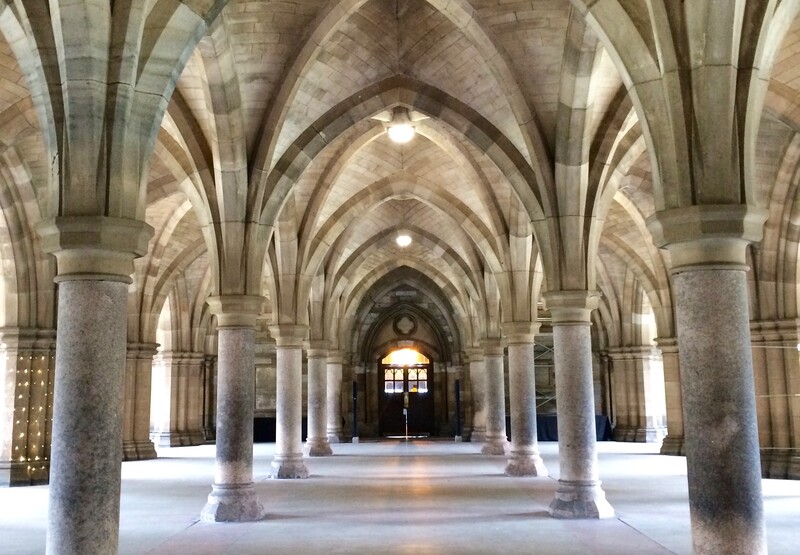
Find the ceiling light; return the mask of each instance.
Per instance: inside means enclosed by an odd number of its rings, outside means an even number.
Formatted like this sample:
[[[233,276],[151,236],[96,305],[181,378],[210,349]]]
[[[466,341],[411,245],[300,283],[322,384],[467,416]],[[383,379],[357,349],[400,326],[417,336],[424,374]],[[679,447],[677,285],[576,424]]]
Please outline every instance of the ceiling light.
[[[393,109],[391,121],[387,124],[387,134],[392,141],[399,144],[405,144],[412,140],[415,134],[415,129],[409,116],[408,109],[402,106],[398,106]]]
[[[412,239],[409,235],[403,234],[396,236],[396,243],[402,248],[404,248],[410,245],[412,241]]]

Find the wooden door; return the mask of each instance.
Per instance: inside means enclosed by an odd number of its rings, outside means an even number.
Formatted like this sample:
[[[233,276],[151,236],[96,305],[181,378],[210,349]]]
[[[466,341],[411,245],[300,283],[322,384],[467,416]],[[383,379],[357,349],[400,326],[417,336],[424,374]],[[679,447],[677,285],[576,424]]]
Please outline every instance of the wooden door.
[[[408,427],[407,432],[409,436],[429,436],[433,434],[434,412],[432,386],[432,364],[404,367],[381,366],[382,383],[380,399],[380,435],[385,436],[406,436],[406,415]]]

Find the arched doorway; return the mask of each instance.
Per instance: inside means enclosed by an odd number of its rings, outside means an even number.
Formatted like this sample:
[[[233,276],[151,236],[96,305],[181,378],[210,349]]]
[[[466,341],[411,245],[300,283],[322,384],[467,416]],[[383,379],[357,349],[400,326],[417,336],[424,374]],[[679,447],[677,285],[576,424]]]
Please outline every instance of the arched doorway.
[[[379,375],[383,376],[380,391],[380,403],[379,434],[385,437],[426,437],[432,435],[434,430],[433,365],[429,358],[416,350],[409,348],[405,348],[392,351],[379,360]]]

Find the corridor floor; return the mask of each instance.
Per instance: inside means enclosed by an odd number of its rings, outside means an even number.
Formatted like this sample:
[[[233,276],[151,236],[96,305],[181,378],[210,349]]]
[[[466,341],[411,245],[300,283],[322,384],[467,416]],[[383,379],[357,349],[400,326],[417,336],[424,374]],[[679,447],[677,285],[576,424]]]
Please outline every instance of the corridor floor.
[[[479,444],[436,441],[382,442],[335,445],[333,457],[306,459],[312,476],[303,481],[266,480],[274,444],[255,445],[255,485],[269,516],[262,522],[237,524],[210,524],[197,521],[213,477],[214,446],[189,447],[160,450],[158,460],[123,463],[120,554],[212,555],[217,554],[492,554],[689,554],[691,549],[685,458],[659,456],[655,445],[599,443],[601,475],[608,499],[617,512],[616,518],[602,521],[564,521],[551,519],[545,512],[555,490],[558,468],[556,443],[540,444],[551,478],[510,478],[503,475],[505,458],[479,455]],[[47,486],[0,489],[0,554],[43,554],[45,542]],[[800,545],[800,481],[763,480],[770,555],[797,553]]]

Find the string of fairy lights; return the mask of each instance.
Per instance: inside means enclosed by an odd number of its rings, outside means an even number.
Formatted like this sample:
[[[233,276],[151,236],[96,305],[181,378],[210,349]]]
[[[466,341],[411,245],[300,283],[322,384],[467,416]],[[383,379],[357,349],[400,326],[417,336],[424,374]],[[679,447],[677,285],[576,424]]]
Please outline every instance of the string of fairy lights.
[[[52,374],[54,366],[54,353],[38,354],[32,353],[24,355],[6,355],[5,362],[8,373],[15,373],[16,389],[16,399],[14,405],[13,449],[12,460],[26,465],[27,474],[32,478],[40,477],[45,478],[49,459],[49,439],[52,428],[52,397],[53,391]]]

